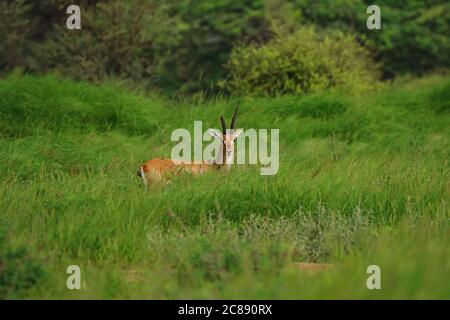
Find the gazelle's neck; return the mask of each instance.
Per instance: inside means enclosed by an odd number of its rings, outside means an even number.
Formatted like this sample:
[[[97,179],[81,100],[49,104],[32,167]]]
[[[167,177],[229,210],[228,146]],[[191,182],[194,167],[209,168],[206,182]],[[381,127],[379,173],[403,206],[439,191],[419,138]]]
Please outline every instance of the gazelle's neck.
[[[222,157],[224,164],[224,166],[228,169],[230,169],[232,164],[233,164],[234,160],[234,150],[230,153],[225,153],[225,155],[226,156]]]
[[[229,154],[224,153],[224,145],[222,142],[220,145],[219,151],[215,160],[210,161],[206,162],[211,165],[214,165],[220,167],[226,167],[227,169],[231,169],[230,168],[233,163],[234,159],[234,151]]]

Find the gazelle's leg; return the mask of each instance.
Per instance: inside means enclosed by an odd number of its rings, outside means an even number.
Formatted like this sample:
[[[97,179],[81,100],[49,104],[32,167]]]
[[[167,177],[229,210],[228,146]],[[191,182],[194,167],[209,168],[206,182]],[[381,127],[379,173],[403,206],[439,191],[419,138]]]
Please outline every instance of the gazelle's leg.
[[[143,167],[141,165],[140,170],[140,176],[146,189],[148,188],[148,183],[147,178],[144,171]]]

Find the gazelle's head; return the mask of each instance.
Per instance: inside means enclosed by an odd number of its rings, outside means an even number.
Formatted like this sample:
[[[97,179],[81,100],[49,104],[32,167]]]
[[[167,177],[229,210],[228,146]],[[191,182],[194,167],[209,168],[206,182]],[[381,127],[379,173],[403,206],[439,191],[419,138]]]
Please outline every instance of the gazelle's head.
[[[234,155],[234,144],[237,138],[243,131],[243,129],[235,129],[235,127],[239,106],[239,101],[232,118],[231,124],[228,130],[223,116],[220,117],[222,127],[222,132],[212,129],[208,130],[209,134],[216,138],[220,139],[222,142],[222,149],[221,147],[222,154],[218,156],[222,158],[217,161],[221,164],[225,164],[228,166],[233,163]]]

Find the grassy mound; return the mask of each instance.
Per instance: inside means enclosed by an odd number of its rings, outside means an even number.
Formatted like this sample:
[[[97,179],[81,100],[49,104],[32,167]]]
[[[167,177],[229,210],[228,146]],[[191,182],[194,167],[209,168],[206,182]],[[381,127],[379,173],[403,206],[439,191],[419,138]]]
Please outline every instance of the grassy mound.
[[[0,94],[2,98],[0,102],[1,127],[0,134],[13,137],[31,135],[38,129],[44,129],[58,132],[64,130],[78,130],[83,131],[87,129],[100,131],[121,130],[128,134],[147,133],[155,132],[156,127],[150,118],[143,119],[143,112],[148,102],[131,95],[127,95],[115,86],[103,86],[100,90],[94,87],[85,84],[66,81],[50,76],[37,79],[33,77],[11,76],[0,82]]]

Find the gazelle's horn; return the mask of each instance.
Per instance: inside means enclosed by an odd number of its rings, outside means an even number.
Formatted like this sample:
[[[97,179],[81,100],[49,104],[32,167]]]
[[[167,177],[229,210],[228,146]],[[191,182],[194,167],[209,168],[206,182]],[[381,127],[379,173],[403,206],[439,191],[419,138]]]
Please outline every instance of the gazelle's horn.
[[[235,125],[236,121],[239,108],[240,102],[239,100],[237,103],[237,105],[233,115],[230,127],[230,129],[234,129],[235,127]]]
[[[226,129],[226,124],[223,116],[220,117],[220,118],[222,126],[223,134],[224,135],[226,135],[226,131],[227,127]]]

